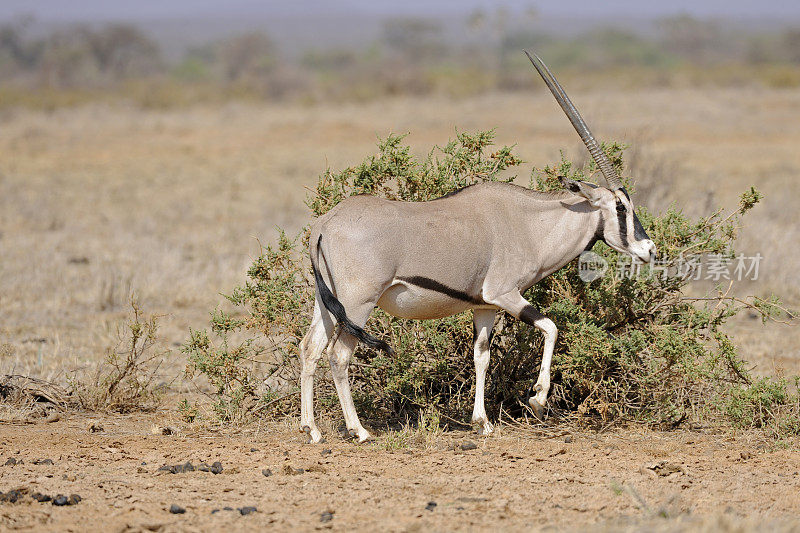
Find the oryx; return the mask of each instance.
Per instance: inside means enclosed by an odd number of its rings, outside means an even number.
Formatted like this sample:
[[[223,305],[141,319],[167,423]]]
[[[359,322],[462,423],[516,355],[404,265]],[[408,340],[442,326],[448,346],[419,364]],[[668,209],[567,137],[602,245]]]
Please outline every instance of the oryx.
[[[540,58],[527,55],[583,140],[607,183],[607,187],[561,178],[566,190],[546,193],[506,183],[488,182],[476,184],[429,202],[399,202],[366,195],[349,197],[315,222],[310,235],[310,255],[316,282],[316,299],[310,328],[300,344],[301,372],[301,427],[315,443],[322,438],[313,416],[313,377],[318,360],[332,339],[329,355],[332,372],[349,434],[362,442],[371,436],[360,422],[353,403],[348,378],[349,361],[358,341],[391,352],[387,343],[368,334],[363,329],[375,305],[397,317],[434,320],[470,309],[474,310],[476,387],[472,419],[484,434],[493,431],[484,408],[484,382],[490,355],[489,345],[496,312],[502,310],[542,331],[545,341],[540,372],[529,405],[542,414],[550,387],[550,365],[557,334],[557,326],[521,296],[530,286],[553,273],[601,240],[616,250],[648,263],[657,251],[634,213],[633,205],[614,168],[563,89]]]

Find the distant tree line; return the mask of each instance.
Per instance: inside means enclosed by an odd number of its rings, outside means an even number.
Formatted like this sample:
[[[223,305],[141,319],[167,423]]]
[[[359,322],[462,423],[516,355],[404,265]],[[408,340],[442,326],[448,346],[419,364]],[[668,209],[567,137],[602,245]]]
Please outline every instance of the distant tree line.
[[[131,24],[77,25],[62,27],[43,34],[31,31],[34,20],[22,19],[0,25],[0,86],[61,89],[99,89],[122,86],[131,81],[164,81],[186,84],[203,84],[270,98],[297,96],[312,98],[366,98],[380,94],[427,93],[445,87],[452,92],[474,92],[493,89],[513,89],[535,83],[519,50],[530,47],[540,52],[552,67],[589,73],[622,68],[667,72],[684,67],[700,69],[730,65],[780,65],[793,68],[800,64],[800,29],[746,33],[726,23],[683,16],[656,20],[650,32],[637,32],[611,27],[598,27],[567,38],[554,32],[522,30],[525,24],[510,24],[512,15],[500,9],[490,13],[475,11],[464,18],[459,44],[454,44],[440,21],[418,18],[394,18],[385,20],[378,41],[358,49],[335,48],[311,49],[292,57],[283,53],[278,44],[263,32],[248,32],[187,50],[179,59],[167,62],[158,44],[141,29]],[[522,15],[533,20],[538,16],[533,10]],[[800,84],[800,75],[783,80]]]

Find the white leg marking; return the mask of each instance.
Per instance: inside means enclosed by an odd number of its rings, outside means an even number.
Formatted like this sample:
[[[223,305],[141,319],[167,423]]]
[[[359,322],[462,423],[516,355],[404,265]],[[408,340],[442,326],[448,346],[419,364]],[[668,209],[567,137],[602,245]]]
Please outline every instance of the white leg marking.
[[[314,375],[317,363],[326,348],[333,325],[326,311],[325,317],[320,310],[321,303],[317,302],[314,308],[312,322],[308,332],[300,343],[301,377],[301,430],[307,432],[312,443],[319,443],[322,439],[322,434],[314,422],[313,399]]]
[[[540,372],[534,390],[537,392],[535,396],[529,399],[529,403],[534,410],[538,412],[538,409],[544,410],[546,403],[550,387],[550,369],[554,347],[557,337],[557,327],[549,318],[543,317],[534,321],[534,326],[538,328],[543,333],[545,341]]]
[[[348,375],[349,362],[357,342],[356,338],[343,332],[330,350],[329,357],[333,377],[337,392],[343,412],[346,425],[352,437],[357,437],[359,442],[364,442],[370,438],[370,434],[360,423],[352,398]]]
[[[490,339],[496,313],[494,309],[475,309],[473,317],[475,332],[474,357],[476,376],[475,398],[472,419],[473,424],[480,424],[480,434],[489,435],[493,430],[493,426],[488,420],[485,409],[485,381],[486,373],[490,359]]]
[[[515,290],[500,296],[488,302],[505,310],[517,318],[535,327],[544,333],[545,341],[541,368],[535,388],[536,395],[528,399],[528,403],[534,410],[538,418],[543,418],[550,385],[550,368],[553,351],[557,336],[557,329],[554,323],[544,316]]]

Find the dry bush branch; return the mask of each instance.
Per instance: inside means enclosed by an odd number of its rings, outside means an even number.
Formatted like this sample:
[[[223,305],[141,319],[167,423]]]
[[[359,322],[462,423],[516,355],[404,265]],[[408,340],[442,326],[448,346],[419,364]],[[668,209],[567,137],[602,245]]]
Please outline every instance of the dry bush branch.
[[[158,325],[158,315],[145,316],[133,297],[130,302],[132,310],[130,320],[118,333],[118,343],[109,349],[105,359],[91,379],[78,379],[74,374],[70,381],[72,402],[84,409],[120,412],[129,412],[137,410],[153,410],[158,406],[162,393],[154,384],[159,370],[168,352],[156,349]]]

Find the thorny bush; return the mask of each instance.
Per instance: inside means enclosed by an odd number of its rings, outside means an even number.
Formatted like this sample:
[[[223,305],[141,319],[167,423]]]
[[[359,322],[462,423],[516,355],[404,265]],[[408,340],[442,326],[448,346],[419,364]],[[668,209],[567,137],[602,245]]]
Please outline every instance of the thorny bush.
[[[529,290],[525,295],[559,326],[559,334],[552,367],[550,414],[604,423],[631,419],[669,428],[687,421],[726,419],[738,426],[760,426],[777,434],[798,433],[798,399],[784,381],[754,381],[722,326],[726,320],[746,308],[757,311],[765,320],[782,311],[776,299],[734,298],[720,290],[706,298],[689,298],[683,290],[690,276],[606,275],[587,284],[579,278],[576,260]],[[188,374],[202,373],[214,388],[215,411],[219,419],[243,421],[262,413],[291,414],[298,412],[299,344],[308,327],[315,293],[307,252],[309,227],[293,238],[281,232],[276,245],[267,247],[248,270],[248,280],[226,297],[236,309],[235,313],[212,312],[211,331],[192,331],[183,349],[189,358]],[[354,398],[361,413],[372,419],[394,420],[434,411],[451,421],[465,420],[470,411],[474,386],[471,312],[439,320],[417,321],[394,318],[377,309],[366,326],[371,333],[390,342],[397,354],[393,357],[364,346],[358,347],[352,368]],[[513,180],[505,171],[522,163],[508,146],[492,151],[493,131],[461,134],[443,147],[436,147],[422,159],[415,158],[401,136],[393,135],[379,142],[377,154],[340,172],[324,171],[307,203],[313,217],[319,217],[350,195],[365,193],[402,201],[426,201],[480,181]],[[492,344],[492,358],[487,378],[486,403],[491,417],[503,410],[510,416],[525,415],[525,396],[537,377],[543,341],[539,331],[500,313]],[[664,258],[680,258],[683,254],[735,256],[732,246],[742,216],[760,200],[760,194],[753,188],[743,194],[739,207],[726,216],[721,210],[694,221],[674,207],[657,216],[638,206],[639,218]],[[584,180],[596,171],[592,163],[579,167],[562,157],[558,163],[533,172],[529,187],[543,191],[559,188],[558,175]],[[317,408],[339,409],[334,389],[327,375],[316,386]],[[614,143],[603,148],[624,177],[623,145]],[[612,265],[623,258],[601,242],[593,250]],[[629,192],[634,185],[625,177]]]

